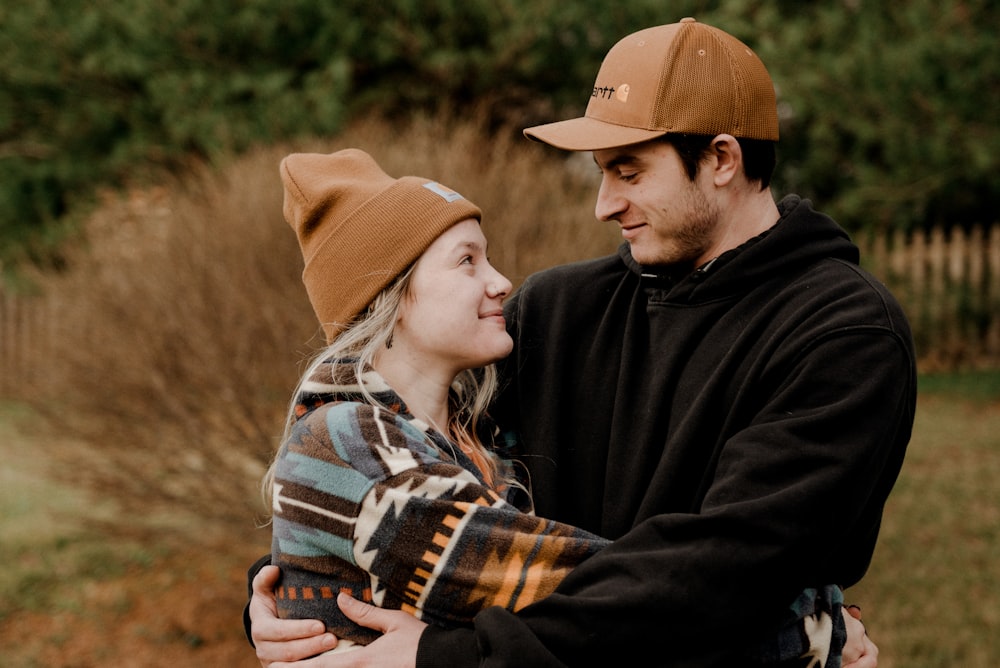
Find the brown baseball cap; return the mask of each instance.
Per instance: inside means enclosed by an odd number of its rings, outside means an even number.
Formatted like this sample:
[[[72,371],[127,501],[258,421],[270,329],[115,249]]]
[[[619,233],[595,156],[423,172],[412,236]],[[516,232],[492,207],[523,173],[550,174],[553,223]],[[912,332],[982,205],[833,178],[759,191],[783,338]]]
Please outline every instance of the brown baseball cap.
[[[763,63],[751,49],[728,33],[690,18],[684,18],[678,23],[643,29],[624,38],[611,48],[601,66],[584,116],[524,129],[525,136],[565,150],[582,151],[619,147],[642,142],[671,133],[714,135],[725,133],[741,138],[777,141],[779,135],[776,99],[773,83]]]

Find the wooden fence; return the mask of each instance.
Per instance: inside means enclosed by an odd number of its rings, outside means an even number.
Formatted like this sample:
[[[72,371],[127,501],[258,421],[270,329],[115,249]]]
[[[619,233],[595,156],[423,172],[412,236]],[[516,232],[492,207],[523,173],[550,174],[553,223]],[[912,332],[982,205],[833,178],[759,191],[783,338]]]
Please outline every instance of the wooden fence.
[[[957,229],[947,232],[939,227],[928,232],[918,231],[908,236],[900,232],[883,235],[859,235],[855,240],[861,248],[863,265],[887,284],[902,304],[911,322],[921,369],[928,371],[967,368],[1000,368],[1000,224],[988,227],[976,226],[967,230]]]
[[[929,371],[965,368],[1000,368],[1000,225],[947,232],[941,229],[911,234],[857,235],[855,240],[861,248],[863,265],[887,284],[901,302],[911,321],[921,369]],[[58,306],[45,298],[8,295],[0,291],[0,395],[16,392],[18,380],[28,373],[26,352],[33,347],[43,350],[51,335],[46,323],[58,313]]]
[[[28,352],[35,350],[44,350],[50,328],[46,325],[49,303],[40,297],[22,296],[7,294],[0,288],[0,396],[16,393],[18,386],[30,371],[28,367],[29,359],[36,356]]]

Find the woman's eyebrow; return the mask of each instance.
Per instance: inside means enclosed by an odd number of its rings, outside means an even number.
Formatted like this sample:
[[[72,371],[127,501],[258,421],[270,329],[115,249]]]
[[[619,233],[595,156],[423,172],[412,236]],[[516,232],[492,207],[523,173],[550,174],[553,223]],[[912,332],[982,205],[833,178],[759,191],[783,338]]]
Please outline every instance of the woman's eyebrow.
[[[455,249],[456,252],[469,251],[480,251],[485,252],[486,248],[484,245],[477,242],[469,241],[462,241],[456,244]]]

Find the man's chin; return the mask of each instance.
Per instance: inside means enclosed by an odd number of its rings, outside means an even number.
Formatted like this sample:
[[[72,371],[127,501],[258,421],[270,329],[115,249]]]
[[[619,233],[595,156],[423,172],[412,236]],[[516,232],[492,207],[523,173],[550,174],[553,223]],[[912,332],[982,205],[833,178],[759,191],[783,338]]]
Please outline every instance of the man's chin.
[[[656,249],[650,248],[648,244],[644,244],[641,242],[630,242],[630,252],[634,260],[642,265],[650,266],[666,264],[664,261],[662,249]],[[655,251],[660,250],[660,252]]]

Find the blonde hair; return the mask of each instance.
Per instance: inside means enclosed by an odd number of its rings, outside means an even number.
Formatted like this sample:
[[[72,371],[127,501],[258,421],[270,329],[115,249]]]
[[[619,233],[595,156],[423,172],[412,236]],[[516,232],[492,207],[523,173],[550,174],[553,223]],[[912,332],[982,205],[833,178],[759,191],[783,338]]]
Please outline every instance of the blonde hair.
[[[404,300],[412,294],[410,288],[415,262],[405,270],[387,287],[378,294],[365,311],[348,324],[335,339],[313,357],[300,379],[289,405],[282,439],[282,443],[288,440],[297,418],[295,407],[303,385],[321,365],[331,360],[353,360],[351,366],[343,365],[343,374],[334,381],[356,384],[367,401],[373,405],[385,406],[368,391],[362,380],[364,370],[371,368],[378,352],[391,344],[393,329]],[[485,467],[483,473],[487,480],[517,485],[511,475],[503,471],[495,454],[481,442],[477,435],[498,388],[498,376],[495,363],[480,368],[463,370],[454,379],[449,399],[449,415],[444,434],[449,442],[473,449],[472,459]],[[275,456],[260,485],[266,506],[270,514],[275,470],[277,461]]]

